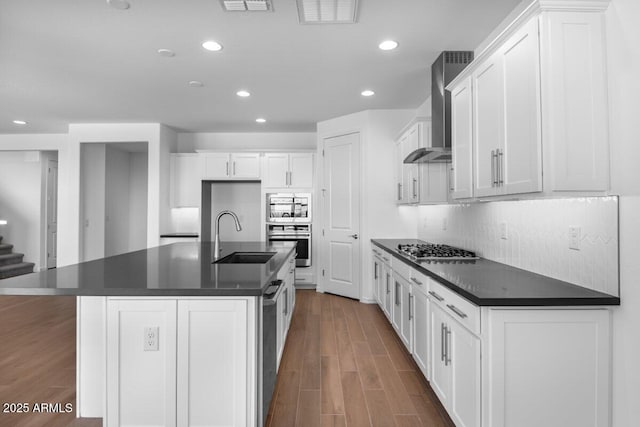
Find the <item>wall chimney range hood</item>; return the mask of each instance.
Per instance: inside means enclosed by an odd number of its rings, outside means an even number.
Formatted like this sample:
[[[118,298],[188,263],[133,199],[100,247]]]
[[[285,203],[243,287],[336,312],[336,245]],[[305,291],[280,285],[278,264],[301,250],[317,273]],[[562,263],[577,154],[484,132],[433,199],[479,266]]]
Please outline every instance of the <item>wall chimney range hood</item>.
[[[403,163],[438,163],[451,162],[451,104],[450,93],[444,89],[473,59],[473,51],[443,51],[432,65],[432,88],[431,92],[432,108],[432,130],[431,147],[422,147],[412,152],[404,159]]]

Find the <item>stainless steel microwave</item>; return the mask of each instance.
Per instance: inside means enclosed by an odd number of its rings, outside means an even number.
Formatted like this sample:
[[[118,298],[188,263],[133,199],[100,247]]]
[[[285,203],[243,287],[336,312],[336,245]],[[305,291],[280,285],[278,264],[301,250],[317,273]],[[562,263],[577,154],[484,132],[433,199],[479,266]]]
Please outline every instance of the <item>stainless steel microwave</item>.
[[[267,210],[266,214],[267,222],[276,223],[311,223],[311,213],[312,195],[309,193],[268,193],[266,198]]]

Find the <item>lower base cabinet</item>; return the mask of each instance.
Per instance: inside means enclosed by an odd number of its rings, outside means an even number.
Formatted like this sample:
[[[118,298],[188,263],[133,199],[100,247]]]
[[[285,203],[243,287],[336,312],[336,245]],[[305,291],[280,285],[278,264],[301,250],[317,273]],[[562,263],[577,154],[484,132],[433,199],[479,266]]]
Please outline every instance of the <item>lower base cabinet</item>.
[[[610,425],[610,372],[611,368],[610,349],[610,310],[593,308],[585,309],[504,309],[487,309],[483,318],[487,326],[486,335],[483,339],[482,393],[483,401],[483,425],[494,427],[539,427],[597,427]]]
[[[128,299],[108,298],[107,303],[107,409],[104,426],[193,426],[214,425],[243,426],[254,425],[256,418],[256,346],[255,328],[256,298],[197,299],[132,298]]]

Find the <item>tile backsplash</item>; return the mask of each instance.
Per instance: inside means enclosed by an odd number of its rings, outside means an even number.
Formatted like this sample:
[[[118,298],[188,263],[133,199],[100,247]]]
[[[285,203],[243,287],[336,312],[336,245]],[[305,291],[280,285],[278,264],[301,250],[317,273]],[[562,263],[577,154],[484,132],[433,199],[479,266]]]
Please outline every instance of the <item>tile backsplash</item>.
[[[453,205],[420,206],[418,216],[418,238],[430,242],[448,244],[475,251],[478,256],[610,294],[619,295],[618,266],[618,197],[603,197],[509,201]]]

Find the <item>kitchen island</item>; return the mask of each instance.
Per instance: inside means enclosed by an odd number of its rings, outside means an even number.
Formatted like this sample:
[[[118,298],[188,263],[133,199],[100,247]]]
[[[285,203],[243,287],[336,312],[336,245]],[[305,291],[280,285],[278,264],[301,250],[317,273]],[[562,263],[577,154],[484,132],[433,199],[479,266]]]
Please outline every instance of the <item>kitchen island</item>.
[[[295,245],[290,243],[276,245],[263,242],[222,242],[218,261],[234,253],[267,253],[273,255],[264,263],[213,263],[213,243],[178,243],[82,263],[0,281],[0,295],[78,295],[77,354],[77,415],[81,417],[102,417],[105,426],[136,425],[218,425],[251,426],[260,424],[263,416],[263,326],[263,306],[273,299],[275,319],[269,324],[275,343],[270,350],[280,358],[295,301],[293,287],[295,264]],[[263,295],[276,279],[282,280],[282,285],[268,299]]]

